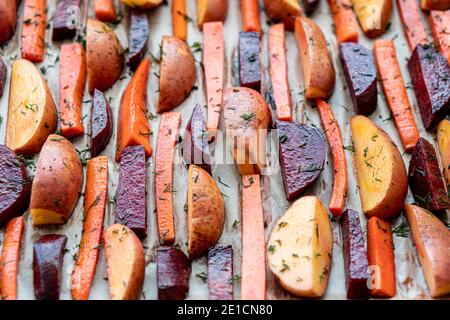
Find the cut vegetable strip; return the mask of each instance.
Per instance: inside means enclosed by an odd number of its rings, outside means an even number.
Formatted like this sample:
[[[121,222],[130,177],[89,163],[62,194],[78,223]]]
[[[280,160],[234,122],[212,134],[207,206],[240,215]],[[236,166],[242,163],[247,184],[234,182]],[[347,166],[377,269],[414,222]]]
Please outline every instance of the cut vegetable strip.
[[[368,241],[367,248],[369,265],[371,269],[371,297],[390,298],[396,295],[396,278],[394,257],[392,233],[390,223],[375,217],[369,219],[367,226],[368,231],[367,240]]]
[[[76,262],[73,271],[71,280],[72,282],[71,291],[73,300],[88,300],[94,277],[98,259],[104,218],[108,185],[108,156],[100,156],[89,160],[87,164],[86,183],[84,198],[84,210],[85,218],[83,224],[83,232]]]
[[[339,44],[345,42],[358,42],[358,38],[359,36],[358,31],[359,29],[357,20],[352,8],[351,0],[327,0],[333,17],[337,39]]]
[[[94,8],[95,14],[98,20],[105,22],[113,22],[117,20],[117,17],[115,8],[114,4],[114,0],[94,0]]]
[[[172,5],[172,17],[173,35],[185,41],[186,41],[187,37],[187,25],[186,4],[186,0],[173,0]]]
[[[240,0],[243,24],[243,30],[247,32],[249,31],[253,31],[257,32],[261,35],[261,29],[259,9],[259,0]]]
[[[270,74],[278,119],[285,121],[292,121],[291,104],[287,70],[285,37],[285,28],[283,23],[270,26],[269,35],[269,44],[270,66]]]
[[[423,24],[420,17],[418,4],[416,0],[397,0],[397,4],[402,22],[403,28],[411,50],[414,50],[418,44],[428,44],[428,37]]]
[[[233,273],[233,249],[231,245],[227,246],[217,246],[208,250],[208,278],[209,296],[211,300],[233,300],[233,285],[232,281]]]
[[[441,157],[442,165],[444,169],[444,176],[446,180],[447,184],[447,190],[450,190],[450,120],[444,118],[439,124],[437,128],[437,139],[439,147]]]
[[[9,221],[6,227],[4,235],[2,252],[0,260],[0,297],[4,300],[17,300],[17,278],[20,255],[21,243],[24,230],[24,218],[20,216]]]
[[[160,242],[170,244],[174,242],[175,236],[173,213],[173,194],[176,190],[173,190],[173,162],[176,145],[178,137],[178,133],[181,123],[181,113],[177,112],[167,112],[162,115],[157,141],[155,161],[155,175],[157,219]]]
[[[419,138],[419,133],[414,118],[413,112],[407,94],[400,68],[396,55],[394,44],[392,40],[375,40],[374,50],[375,58],[385,97],[388,105],[391,110],[401,141],[406,152],[412,152]]]
[[[84,129],[82,121],[82,102],[86,79],[86,60],[84,48],[81,44],[77,43],[71,44],[62,44],[60,52],[59,88],[60,94],[59,105],[61,124],[61,131],[62,135],[69,138],[84,134]]]
[[[259,175],[247,175],[242,177],[243,181],[242,196],[242,247],[241,300],[265,300],[266,288],[266,270],[265,249],[264,226],[264,215],[262,205],[262,201],[260,185],[260,179]]]
[[[203,61],[205,76],[207,103],[208,108],[207,121],[207,131],[213,134],[218,130],[220,116],[223,100],[224,65],[224,60],[225,56],[224,49],[223,22],[209,22],[203,24],[204,42]]]
[[[261,47],[261,43],[259,34],[255,32],[239,32],[239,45],[238,49],[239,55],[239,75],[240,85],[260,92],[261,88],[261,53],[260,55]]]
[[[445,56],[450,64],[450,10],[445,11],[431,11],[429,17],[429,22],[435,43],[440,52]]]
[[[42,62],[44,58],[45,44],[46,16],[46,0],[25,0],[23,17],[22,38],[21,50],[22,52],[22,58],[26,59],[33,62]]]
[[[333,159],[334,175],[333,190],[329,205],[329,209],[334,217],[340,217],[343,211],[345,205],[348,186],[348,178],[345,153],[344,152],[344,147],[341,132],[336,119],[331,109],[327,103],[319,99],[316,100],[318,111],[319,111],[322,122],[331,150]]]

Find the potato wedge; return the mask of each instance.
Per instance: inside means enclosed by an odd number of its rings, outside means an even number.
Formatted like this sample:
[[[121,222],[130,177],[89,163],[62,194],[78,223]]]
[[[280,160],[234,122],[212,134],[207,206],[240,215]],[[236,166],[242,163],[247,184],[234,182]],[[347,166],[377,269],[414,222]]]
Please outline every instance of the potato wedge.
[[[17,0],[4,0],[0,2],[0,45],[2,45],[9,41],[15,33],[17,25]]]
[[[260,172],[265,166],[265,156],[266,152],[264,130],[268,129],[271,122],[271,113],[262,95],[256,91],[248,88],[238,87],[226,89],[224,92],[224,100],[223,104],[224,110],[224,117],[226,132],[228,139],[233,145],[233,152],[235,160],[241,175],[246,175]]]
[[[295,26],[295,34],[297,45],[301,59],[305,90],[305,97],[309,99],[318,98],[326,99],[330,97],[333,91],[335,80],[335,72],[330,54],[328,51],[325,37],[320,28],[313,20],[303,17],[296,19]]]
[[[18,154],[31,154],[38,153],[48,136],[56,130],[57,122],[56,109],[55,104],[46,82],[34,64],[24,59],[19,59],[14,61],[12,66],[8,112],[6,139],[6,145]]]
[[[291,206],[275,225],[270,236],[267,247],[267,254],[269,267],[283,288],[295,295],[300,297],[317,298],[323,296],[326,291],[331,265],[333,242],[333,236],[330,222],[326,210],[318,198],[314,196],[305,196],[294,202]]]
[[[57,225],[66,223],[73,211],[77,203],[81,190],[83,179],[83,173],[81,164],[77,153],[71,142],[59,135],[50,135],[41,150],[37,164],[35,177],[32,185],[31,196],[30,211],[34,226],[53,225]]]
[[[287,30],[293,31],[295,27],[295,18],[301,16],[302,11],[298,0],[264,0],[264,8],[266,13],[272,21],[279,22],[283,22]]]
[[[156,7],[164,3],[164,0],[120,0],[122,3],[132,8],[149,9],[155,8]]]
[[[450,121],[444,118],[439,124],[437,128],[437,139],[440,151],[442,165],[444,169],[444,176],[446,180],[447,185],[450,185]]]
[[[87,25],[86,48],[87,73],[88,79],[88,88],[91,95],[95,89],[102,91],[109,89],[120,78],[124,63],[124,51],[113,30],[105,23],[92,19],[88,19]]]
[[[103,234],[110,294],[112,300],[135,300],[139,299],[143,286],[145,271],[145,259],[144,250],[142,244],[135,234],[130,229],[123,225],[119,224],[114,224],[107,228]]]
[[[162,46],[160,74],[160,82],[158,108],[158,113],[172,110],[184,102],[189,95],[193,88],[196,80],[196,69],[193,55],[188,45],[182,40],[173,36],[163,36],[162,42]]]
[[[188,209],[187,213],[188,221],[188,254],[191,259],[199,257],[206,253],[209,248],[215,245],[222,233],[224,221],[224,202],[220,191],[214,179],[203,169],[195,165],[189,165],[188,190]]]
[[[440,220],[429,211],[415,205],[406,204],[405,209],[406,215],[419,258],[431,296],[435,298],[450,294],[450,231]]]
[[[408,188],[408,183],[405,165],[398,149],[387,134],[376,126],[370,119],[364,116],[356,116],[351,121],[351,127],[354,144],[354,160],[361,201],[363,210],[368,217],[375,216],[384,220],[391,220],[397,216],[402,208],[405,200]]]
[[[421,6],[422,10],[446,10],[450,9],[450,0],[421,0]]]
[[[228,7],[228,0],[197,0],[197,4],[198,26],[201,31],[203,27],[203,23],[221,21],[225,21],[227,15]]]
[[[372,38],[382,35],[387,29],[391,15],[392,11],[392,0],[352,0],[354,10],[358,18],[361,28],[367,37]]]

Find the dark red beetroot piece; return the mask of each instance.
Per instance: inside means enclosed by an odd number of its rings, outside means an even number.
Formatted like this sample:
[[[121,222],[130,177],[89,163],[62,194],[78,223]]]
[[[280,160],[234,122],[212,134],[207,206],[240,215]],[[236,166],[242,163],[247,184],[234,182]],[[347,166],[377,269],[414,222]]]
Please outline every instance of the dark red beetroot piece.
[[[302,0],[303,4],[303,8],[304,8],[306,14],[309,15],[313,13],[316,9],[319,3],[319,0]]]
[[[91,157],[95,157],[101,153],[105,148],[109,142],[113,132],[112,116],[110,104],[101,91],[95,89],[94,91],[92,104],[91,117]]]
[[[280,121],[276,121],[275,123],[279,136],[279,150],[281,170],[286,194],[287,200],[292,201],[299,197],[309,186],[313,184],[323,170],[326,152],[326,146],[324,137],[320,130],[314,127],[302,124]]]
[[[239,45],[238,49],[239,53],[239,75],[240,85],[243,87],[247,87],[255,90],[259,92],[261,89],[261,72],[260,49],[260,37],[259,33],[255,32],[239,32]]]
[[[145,12],[141,12],[136,10],[132,10],[130,20],[129,45],[129,56],[128,56],[130,67],[134,70],[138,67],[141,61],[144,57],[146,53],[147,49],[147,45],[149,33],[149,25],[147,15]]]
[[[341,220],[341,225],[343,244],[344,265],[346,276],[347,298],[352,299],[367,299],[369,296],[369,290],[367,286],[367,281],[369,276],[368,267],[368,260],[365,242],[359,219],[359,214],[356,210],[348,209],[343,214]]]
[[[29,179],[26,168],[20,160],[16,156],[14,152],[4,145],[0,145],[0,227],[4,226],[11,218],[21,215],[28,208],[29,204],[31,189],[31,182]]]
[[[76,35],[77,27],[77,23],[80,22],[80,0],[58,0],[58,2],[55,11],[53,22],[53,33],[52,37],[54,41],[59,41],[72,38]]]
[[[191,264],[186,255],[181,250],[171,247],[161,247],[157,249],[157,274],[158,296],[158,300],[181,300],[185,299],[189,290],[189,279],[191,271]]]
[[[0,97],[2,97],[6,83],[7,79],[7,70],[6,66],[0,56]]]
[[[340,59],[342,64],[354,107],[357,114],[362,115],[369,115],[377,108],[377,76],[373,53],[361,45],[356,43],[351,43],[349,42],[340,44]]]
[[[446,58],[439,53],[433,46],[426,46],[418,44],[408,62],[408,68],[418,103],[423,123],[427,130],[431,129],[449,112],[450,104],[450,67]]]
[[[443,176],[441,172],[434,147],[424,138],[420,138],[417,143],[411,158],[408,173],[408,182],[415,199],[419,205],[431,211],[438,211],[448,209],[450,208],[450,201],[446,190]]]
[[[194,108],[190,121],[187,125],[183,146],[183,158],[187,164],[194,164],[202,168],[211,174],[211,160],[206,126],[201,106],[197,104]]]
[[[61,281],[62,269],[64,254],[64,250],[66,245],[67,237],[63,235],[44,235],[39,240],[34,243],[33,250],[33,275],[35,296],[37,300],[59,300]]]
[[[121,155],[120,161],[119,178],[116,196],[116,204],[115,223],[119,223],[125,225],[137,234],[137,236],[142,239],[147,236],[147,221],[146,198],[146,160],[144,146],[131,146],[124,149]]]
[[[233,272],[233,250],[231,245],[227,246],[217,246],[208,250],[208,278],[209,296],[211,300],[233,300],[233,286],[232,282]]]

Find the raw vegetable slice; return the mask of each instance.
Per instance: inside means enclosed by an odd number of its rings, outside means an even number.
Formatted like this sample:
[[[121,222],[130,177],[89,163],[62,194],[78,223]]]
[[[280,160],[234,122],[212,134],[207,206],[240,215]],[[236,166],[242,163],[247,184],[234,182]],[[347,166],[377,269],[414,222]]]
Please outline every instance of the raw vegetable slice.
[[[239,44],[238,48],[239,52],[239,75],[240,85],[243,87],[247,87],[255,90],[259,92],[261,89],[261,63],[260,52],[261,48],[260,39],[260,35],[256,32],[239,32]]]
[[[431,30],[433,35],[434,41],[437,47],[444,57],[446,57],[450,64],[450,10],[444,11],[434,11],[434,10],[430,12],[429,18],[429,22]]]
[[[90,146],[91,157],[95,157],[101,153],[106,147],[109,142],[111,137],[113,133],[113,128],[111,108],[109,103],[102,92],[96,89],[95,88],[92,100],[91,119],[90,118],[91,125]]]
[[[46,44],[45,43],[46,19],[46,0],[24,0],[24,5],[23,20],[21,40],[21,46],[22,58],[34,62],[42,62],[44,58]]]
[[[55,12],[53,19],[53,32],[52,37],[53,41],[60,41],[65,39],[69,39],[75,37],[77,30],[77,24],[81,18],[80,14],[81,10],[80,5],[80,0],[58,0],[56,7]]]
[[[420,17],[419,8],[418,4],[416,0],[397,0],[397,4],[404,31],[409,45],[412,51],[419,43],[424,45],[428,43],[428,36],[425,30],[424,26]]]
[[[233,275],[233,249],[231,245],[226,246],[217,246],[209,249],[208,254],[208,276],[209,298],[212,300],[233,300],[233,285],[232,281]]]
[[[145,55],[147,50],[147,46],[149,34],[149,26],[147,14],[146,12],[141,12],[136,10],[132,10],[130,19],[129,46],[129,50],[128,59],[130,66],[133,70],[137,69]]]
[[[191,263],[182,251],[173,247],[159,247],[156,252],[157,274],[158,300],[181,300],[185,299],[189,290],[189,279],[191,271]]]
[[[261,27],[259,9],[259,0],[240,0],[242,17],[242,22],[243,26],[242,28],[244,32],[249,32],[253,31],[261,34]]]
[[[339,44],[346,42],[358,42],[359,34],[359,29],[357,20],[355,15],[352,9],[352,5],[351,0],[328,0],[336,31],[336,36]]]

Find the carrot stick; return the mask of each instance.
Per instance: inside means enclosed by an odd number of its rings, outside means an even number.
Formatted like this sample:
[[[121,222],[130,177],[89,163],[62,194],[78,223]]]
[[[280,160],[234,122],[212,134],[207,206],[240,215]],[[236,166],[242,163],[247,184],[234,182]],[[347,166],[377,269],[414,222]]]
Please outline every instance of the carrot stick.
[[[207,131],[213,133],[218,129],[221,110],[222,110],[223,96],[224,68],[224,60],[225,56],[224,49],[223,22],[208,22],[203,24],[204,44],[203,57],[203,61],[205,76],[208,113],[207,116]]]
[[[397,0],[397,3],[405,34],[407,38],[411,50],[414,50],[418,44],[424,44],[428,43],[428,37],[420,17],[418,3],[417,5],[417,0]]]
[[[430,11],[429,20],[430,27],[432,31],[433,37],[438,49],[447,59],[450,64],[450,10],[444,11]]]
[[[150,144],[149,137],[151,133],[146,113],[146,96],[147,82],[150,65],[150,60],[146,58],[141,61],[141,62],[129,83],[122,97],[119,113],[118,124],[118,134],[116,150],[116,161],[120,161],[120,156],[122,152],[126,147],[136,145],[143,145],[145,150],[146,156],[150,157],[152,153],[152,149]]]
[[[330,7],[334,22],[337,39],[339,44],[345,42],[358,42],[359,33],[359,29],[357,20],[352,8],[351,0],[327,0]]]
[[[396,279],[393,246],[392,233],[390,223],[373,216],[368,221],[367,227],[368,231],[367,239],[368,243],[368,257],[369,265],[372,269],[372,273],[371,277],[372,281],[371,296],[376,297],[390,298],[396,295]]]
[[[374,47],[375,58],[385,97],[388,105],[391,110],[401,141],[406,152],[412,152],[419,138],[419,133],[414,118],[412,109],[409,101],[398,61],[396,55],[394,44],[392,40],[376,40]]]
[[[187,37],[187,30],[186,7],[186,0],[173,0],[172,5],[172,19],[173,31],[173,35],[185,41],[186,41]]]
[[[5,230],[3,244],[2,252],[0,260],[0,297],[4,300],[17,300],[17,277],[20,254],[21,244],[24,228],[24,218],[21,216],[12,219],[8,223]]]
[[[269,34],[269,45],[270,67],[270,75],[272,83],[274,98],[276,106],[277,114],[279,120],[288,121],[292,121],[291,102],[287,71],[285,36],[285,28],[283,22],[270,27]]]
[[[329,144],[330,145],[333,159],[334,173],[333,192],[330,201],[329,208],[334,218],[335,217],[340,217],[343,211],[345,205],[348,187],[348,178],[345,153],[344,152],[344,147],[341,132],[337,122],[331,109],[327,103],[319,99],[316,100],[318,110],[320,114],[321,120],[326,133]]]
[[[103,226],[108,185],[108,156],[98,156],[88,161],[87,165],[86,184],[84,198],[84,210],[85,218],[83,224],[83,232],[79,250],[71,278],[72,284],[71,291],[73,300],[88,300],[96,269]]]
[[[157,219],[160,241],[163,244],[173,244],[175,237],[174,223],[173,216],[173,194],[175,191],[173,188],[173,162],[176,144],[178,137],[178,133],[181,123],[181,113],[177,112],[167,112],[162,115],[157,141],[155,161],[155,174],[156,196]]]
[[[105,22],[113,22],[117,20],[116,9],[115,11],[114,1],[112,0],[94,0],[94,8],[95,14],[98,20]]]
[[[45,44],[46,16],[46,0],[25,0],[24,6],[21,49],[22,51],[22,58],[26,59],[33,62],[42,62],[44,58]]]
[[[251,31],[255,31],[261,34],[261,29],[259,9],[259,4],[258,0],[241,0],[241,8],[243,23],[243,31],[247,32]]]
[[[60,92],[59,106],[61,123],[61,132],[63,136],[69,138],[84,134],[84,129],[82,121],[82,101],[84,92],[86,77],[86,61],[84,48],[81,44],[77,43],[71,44],[62,44],[60,52],[59,88]]]
[[[264,227],[264,217],[262,205],[262,199],[260,185],[260,179],[259,175],[246,175],[242,177],[243,184],[242,189],[242,245],[241,300],[265,300],[266,290],[266,271]]]

